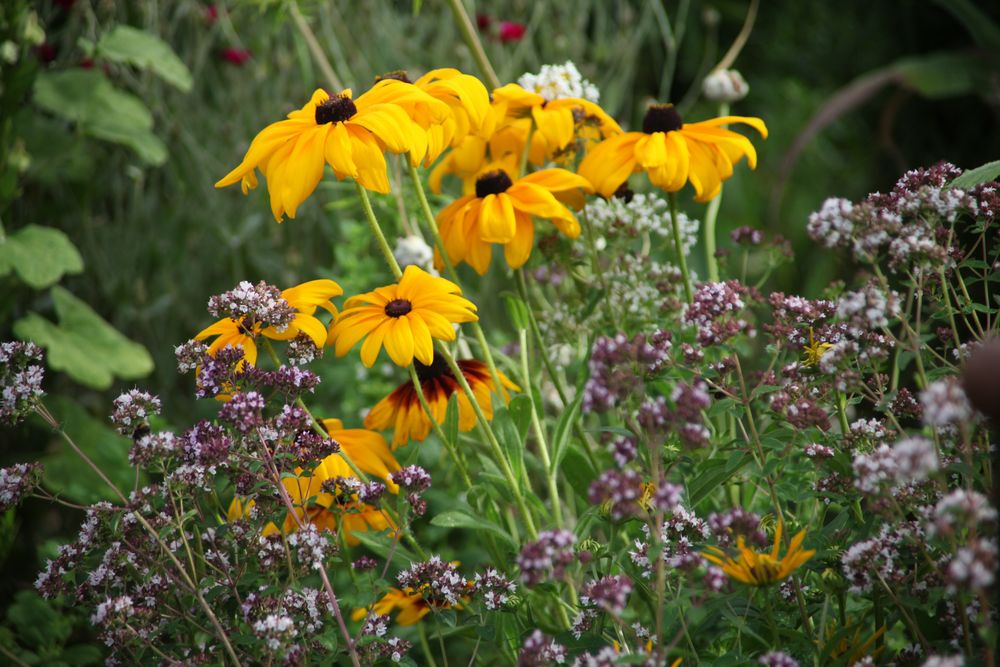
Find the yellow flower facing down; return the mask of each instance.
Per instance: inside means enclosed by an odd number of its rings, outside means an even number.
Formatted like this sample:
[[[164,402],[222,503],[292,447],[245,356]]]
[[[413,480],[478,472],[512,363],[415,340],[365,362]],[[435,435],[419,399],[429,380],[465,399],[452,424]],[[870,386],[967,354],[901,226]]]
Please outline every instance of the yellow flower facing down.
[[[438,158],[445,149],[459,145],[468,135],[488,139],[495,127],[495,115],[491,107],[489,93],[483,84],[476,78],[452,68],[440,68],[428,72],[415,81],[413,85],[431,97],[446,104],[450,110],[450,116],[442,122],[428,126],[427,145],[426,153],[423,157],[424,166],[428,166]],[[410,154],[416,165],[421,159],[420,155]]]
[[[475,304],[461,296],[461,288],[446,279],[434,276],[414,265],[409,265],[397,284],[389,285],[348,299],[331,332],[337,356],[343,356],[361,340],[365,339],[360,352],[363,364],[370,369],[383,346],[393,362],[402,367],[409,367],[414,358],[427,365],[433,364],[433,339],[449,341],[456,339],[456,332],[452,325],[478,320]]]
[[[779,557],[783,525],[779,520],[776,530],[773,547],[770,553],[759,553],[746,546],[743,536],[737,537],[737,548],[740,554],[734,559],[717,547],[709,547],[709,551],[701,554],[708,560],[721,567],[729,577],[753,586],[765,586],[782,581],[806,562],[815,554],[815,550],[805,550],[801,547],[807,531],[802,530],[792,538],[786,555]]]
[[[379,431],[393,430],[392,449],[405,445],[411,440],[422,441],[427,438],[432,428],[431,420],[424,410],[412,381],[400,385],[371,409],[364,422],[366,428]],[[460,431],[469,432],[476,426],[476,416],[471,404],[444,360],[436,354],[431,366],[415,361],[416,370],[425,397],[435,422],[439,424],[444,422],[450,397],[457,392]],[[478,360],[466,359],[457,363],[487,418],[492,419],[493,412],[492,393],[500,394],[506,404],[509,400],[508,390],[520,391],[519,387],[498,371],[503,387],[498,391],[486,365]]]
[[[580,226],[574,214],[561,200],[571,200],[578,205],[582,204],[581,192],[592,192],[591,184],[583,178],[564,169],[555,168],[538,171],[514,181],[503,168],[482,174],[476,181],[475,193],[461,197],[438,213],[437,218],[445,248],[453,263],[466,262],[481,275],[485,273],[491,261],[491,243],[503,244],[506,261],[513,269],[522,266],[529,258],[534,242],[534,217],[550,220],[566,237],[575,238],[580,235]]]
[[[706,202],[718,195],[722,182],[732,176],[734,165],[745,156],[751,169],[756,168],[757,152],[748,138],[721,126],[738,123],[750,125],[766,139],[768,130],[760,118],[727,116],[696,123],[684,123],[673,104],[651,106],[643,121],[642,132],[629,132],[607,139],[592,149],[580,164],[579,173],[593,183],[596,192],[608,198],[636,171],[646,171],[653,185],[668,192],[678,191],[689,181],[696,192],[695,201]]]
[[[281,331],[272,326],[262,328],[258,323],[228,318],[220,319],[197,334],[194,339],[200,341],[215,337],[206,351],[212,355],[229,345],[243,347],[245,363],[256,365],[257,355],[256,339],[259,334],[275,340],[290,340],[303,333],[321,350],[328,340],[328,329],[316,315],[317,309],[322,308],[336,318],[338,311],[330,300],[344,292],[334,280],[322,279],[307,282],[281,292],[281,296],[295,312],[292,322]]]
[[[331,454],[318,464],[311,474],[306,474],[300,469],[296,471],[297,477],[284,477],[281,482],[291,500],[297,516],[287,513],[281,527],[269,522],[262,533],[265,537],[280,531],[287,534],[297,530],[299,521],[311,523],[321,530],[342,531],[349,546],[360,543],[353,533],[359,531],[381,531],[395,526],[383,511],[357,501],[356,497],[348,502],[337,502],[334,495],[323,490],[323,481],[336,478],[357,478],[356,474],[340,454]],[[340,444],[341,449],[362,472],[380,479],[391,493],[398,493],[399,488],[389,476],[400,469],[400,465],[392,455],[384,438],[378,433],[362,429],[344,429],[341,420],[328,418],[322,421],[331,438]],[[239,520],[255,505],[253,500],[246,501],[236,496],[228,509],[227,517],[229,521]]]
[[[353,100],[350,88],[332,96],[319,88],[301,109],[289,113],[287,119],[273,123],[265,128],[255,137],[241,163],[214,185],[219,188],[240,182],[244,193],[257,186],[257,168],[265,175],[274,218],[280,222],[285,214],[294,219],[299,205],[312,194],[322,177],[325,165],[329,164],[338,179],[352,178],[371,191],[389,193],[384,150],[399,153],[426,151],[427,131],[415,122],[401,104],[412,107],[418,98],[442,123],[448,108],[411,84],[397,81],[398,86],[378,87]]]
[[[516,84],[508,84],[493,91],[493,107],[501,127],[508,126],[517,134],[522,146],[527,142],[529,133],[531,137],[528,159],[534,164],[540,165],[566,151],[576,139],[594,139],[607,138],[621,134],[622,130],[616,121],[597,104],[581,98],[564,98],[549,100],[539,94],[531,92]]]

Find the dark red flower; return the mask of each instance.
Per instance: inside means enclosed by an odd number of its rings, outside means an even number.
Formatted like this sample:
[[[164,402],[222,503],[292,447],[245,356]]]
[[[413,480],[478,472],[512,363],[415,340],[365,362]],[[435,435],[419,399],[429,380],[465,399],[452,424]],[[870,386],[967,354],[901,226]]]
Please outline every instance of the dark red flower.
[[[499,25],[499,37],[502,42],[507,43],[520,41],[523,37],[526,31],[526,26],[522,23],[511,21],[502,21]]]
[[[219,11],[218,6],[213,4],[214,5],[209,5],[204,8],[204,19],[207,24],[210,25],[214,24],[218,20]]]
[[[234,65],[241,66],[251,59],[252,55],[249,50],[230,47],[223,50],[220,57],[225,61]]]
[[[53,44],[46,42],[41,43],[34,47],[35,54],[39,61],[45,64],[48,64],[54,61],[57,55],[57,49]]]
[[[476,14],[476,20],[477,26],[480,31],[485,31],[490,27],[492,23],[492,19],[489,14],[481,13]]]

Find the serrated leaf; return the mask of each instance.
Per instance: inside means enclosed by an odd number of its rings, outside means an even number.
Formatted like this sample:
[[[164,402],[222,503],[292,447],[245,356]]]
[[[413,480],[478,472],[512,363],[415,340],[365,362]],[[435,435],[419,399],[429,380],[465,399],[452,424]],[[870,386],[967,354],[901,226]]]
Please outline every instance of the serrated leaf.
[[[964,189],[969,189],[981,184],[997,180],[1000,176],[1000,160],[996,160],[985,164],[973,169],[967,170],[953,180],[948,187]]]
[[[94,417],[80,406],[68,398],[54,396],[47,399],[47,406],[64,430],[84,453],[125,493],[129,491],[136,480],[134,470],[128,462],[129,439],[118,434],[100,419]],[[50,453],[42,458],[44,469],[43,484],[51,491],[79,504],[88,504],[104,500],[119,501],[117,495],[57,436],[53,436]],[[144,476],[139,476],[140,485],[144,482]]]
[[[167,155],[166,145],[152,132],[153,119],[149,110],[139,98],[116,88],[99,72],[92,70],[77,69],[65,71],[39,73],[34,90],[34,100],[41,107],[62,118],[76,123],[86,135],[127,146],[137,153],[145,162],[156,166],[165,162]]]
[[[107,389],[115,377],[133,379],[145,376],[153,370],[153,361],[145,347],[130,340],[114,328],[83,302],[61,287],[55,286],[51,293],[59,321],[57,325],[35,313],[31,313],[14,324],[14,335],[23,340],[30,340],[47,349],[47,363],[52,369],[64,371],[77,382],[98,389]]]
[[[109,32],[103,35],[96,45],[96,55],[111,61],[130,64],[152,72],[168,83],[185,92],[192,88],[192,77],[190,71],[168,44],[154,34],[125,25],[118,25]]]
[[[0,276],[12,270],[28,285],[37,289],[45,288],[57,282],[65,273],[80,273],[83,269],[83,261],[75,246],[62,231],[52,228],[33,225],[29,225],[0,240]]]
[[[504,530],[492,523],[482,518],[473,516],[463,511],[455,510],[441,513],[435,516],[430,523],[435,526],[451,528],[465,528],[475,530],[483,530],[488,531],[502,539],[509,544],[514,545],[512,537]]]

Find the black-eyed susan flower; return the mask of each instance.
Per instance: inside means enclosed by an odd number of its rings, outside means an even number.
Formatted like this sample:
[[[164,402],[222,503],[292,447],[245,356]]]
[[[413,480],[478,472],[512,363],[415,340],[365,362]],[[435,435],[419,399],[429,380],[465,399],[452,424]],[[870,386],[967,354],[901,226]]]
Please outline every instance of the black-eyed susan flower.
[[[621,126],[598,105],[586,99],[571,97],[549,100],[539,94],[526,90],[518,84],[508,84],[493,91],[493,107],[498,119],[498,133],[506,129],[519,138],[522,146],[531,138],[528,158],[533,164],[541,165],[553,158],[557,158],[578,139],[588,140],[612,137],[622,133]]]
[[[522,266],[530,256],[534,238],[534,217],[550,220],[566,237],[575,238],[580,235],[580,226],[574,214],[563,202],[569,201],[582,206],[582,192],[592,192],[591,184],[583,178],[564,169],[554,168],[539,171],[515,180],[503,169],[488,170],[477,178],[474,193],[461,197],[441,211],[437,217],[446,252],[453,263],[466,262],[482,275],[486,272],[491,261],[491,243],[503,244],[506,261],[513,269]]]
[[[399,85],[377,87],[353,100],[350,88],[332,96],[319,88],[301,109],[289,113],[287,119],[270,124],[254,138],[240,165],[215,184],[218,189],[240,182],[244,193],[257,186],[256,168],[266,177],[273,216],[280,222],[285,214],[294,219],[298,207],[315,189],[323,174],[325,165],[329,164],[338,179],[352,178],[371,191],[389,193],[384,150],[399,153],[426,151],[427,131],[415,122],[401,105],[413,106],[420,101],[443,122],[448,113],[447,106],[410,84],[396,81]]]
[[[431,275],[414,264],[406,268],[398,284],[389,285],[348,299],[331,332],[336,354],[342,357],[361,340],[366,339],[361,348],[361,358],[364,365],[371,368],[383,346],[394,363],[403,367],[409,366],[415,358],[428,366],[434,362],[433,339],[449,341],[456,339],[456,332],[452,325],[478,320],[475,304],[462,297],[460,287],[445,279]]]
[[[425,114],[421,117],[416,115],[416,109],[410,115],[427,130],[427,142],[425,154],[410,153],[415,165],[422,159],[426,167],[438,158],[444,150],[459,145],[467,136],[475,136],[484,140],[490,137],[495,127],[495,115],[492,110],[488,91],[478,79],[453,68],[440,68],[428,72],[414,81],[413,85],[431,97],[447,105],[451,113],[442,122],[436,122]]]
[[[708,560],[721,567],[729,577],[753,586],[765,586],[782,581],[806,562],[814,555],[816,551],[801,549],[807,531],[802,530],[792,538],[787,553],[779,558],[783,525],[779,520],[776,529],[773,548],[770,553],[759,553],[746,546],[743,536],[737,537],[737,548],[740,554],[734,559],[717,547],[709,547],[709,551],[701,554]]]
[[[280,326],[257,314],[264,307],[258,302],[262,297],[261,285],[254,286],[249,283],[242,283],[235,289],[222,295],[220,299],[229,299],[236,307],[229,309],[229,314],[240,317],[224,317],[195,335],[195,340],[200,341],[215,337],[207,349],[208,354],[214,355],[219,350],[229,346],[242,347],[246,363],[255,365],[257,357],[256,338],[260,335],[276,340],[290,340],[304,333],[319,349],[325,345],[328,337],[328,329],[316,315],[317,309],[322,308],[336,318],[337,310],[330,299],[343,293],[342,289],[334,280],[322,279],[307,282],[280,292],[280,301],[277,305],[291,310],[290,317],[283,317]],[[274,311],[275,307],[267,306],[267,310]]]
[[[421,441],[426,439],[432,427],[432,422],[423,408],[416,390],[411,381],[402,384],[374,406],[365,418],[365,427],[377,431],[393,430],[392,449],[407,444],[410,440]],[[439,424],[444,422],[450,397],[457,392],[459,429],[463,432],[471,431],[476,425],[476,416],[467,396],[460,390],[460,386],[445,361],[435,354],[433,363],[428,366],[416,360],[415,369],[423,392],[434,421]],[[509,399],[508,390],[520,391],[519,387],[498,371],[499,378],[504,387],[497,389],[486,364],[477,360],[463,359],[456,361],[487,418],[492,419],[493,410],[492,393],[500,394],[506,403]]]
[[[325,481],[339,479],[356,479],[357,475],[340,453],[326,456],[310,474],[298,468],[293,476],[285,476],[281,482],[289,496],[297,516],[287,513],[280,529],[275,523],[269,523],[262,533],[265,537],[278,532],[290,533],[297,531],[299,521],[311,523],[321,530],[342,531],[349,546],[359,544],[353,533],[359,531],[380,531],[394,527],[387,515],[379,509],[361,502],[355,494],[344,493],[340,499],[323,487]],[[392,494],[400,489],[390,476],[401,468],[392,454],[386,441],[379,433],[363,429],[345,429],[340,419],[326,419],[322,423],[332,439],[339,444],[341,449],[361,471],[379,479]],[[227,514],[229,522],[243,518],[256,502],[235,497],[230,506]]]
[[[415,563],[397,575],[400,588],[393,588],[371,607],[371,611],[380,615],[388,615],[398,609],[397,622],[402,625],[414,625],[434,609],[461,608],[475,587],[473,583],[460,575],[457,570],[457,562],[447,562],[435,555],[426,561]],[[369,612],[368,608],[354,609],[351,617],[355,620],[362,620]]]
[[[642,132],[629,132],[607,139],[590,150],[579,166],[579,173],[592,182],[596,191],[604,197],[610,197],[635,171],[646,171],[653,185],[669,192],[679,191],[689,181],[695,190],[697,201],[705,202],[718,195],[722,183],[733,174],[733,165],[745,157],[751,169],[756,167],[756,150],[748,138],[721,126],[740,123],[750,125],[766,139],[768,130],[761,118],[726,116],[696,123],[684,123],[676,108],[669,103],[650,106],[643,121]]]

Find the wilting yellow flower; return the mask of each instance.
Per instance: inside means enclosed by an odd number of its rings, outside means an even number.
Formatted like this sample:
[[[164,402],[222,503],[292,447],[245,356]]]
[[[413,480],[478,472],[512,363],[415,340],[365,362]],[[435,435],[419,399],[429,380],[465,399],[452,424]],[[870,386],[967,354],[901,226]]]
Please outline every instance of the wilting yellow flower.
[[[362,339],[366,338],[361,350],[361,358],[364,365],[370,368],[374,363],[383,345],[393,362],[403,367],[409,366],[415,358],[427,365],[434,363],[433,339],[452,341],[457,335],[451,324],[477,321],[476,306],[462,296],[460,287],[445,279],[431,275],[414,265],[409,265],[398,282],[348,299],[331,332],[337,356],[343,356]]]
[[[323,308],[336,318],[337,310],[330,299],[343,293],[342,288],[332,280],[322,279],[307,282],[281,292],[281,296],[296,312],[292,322],[281,332],[274,327],[262,328],[259,323],[248,323],[230,318],[223,318],[202,330],[194,338],[199,341],[215,337],[206,351],[212,355],[229,345],[243,347],[245,362],[255,366],[257,357],[256,336],[261,335],[276,340],[290,340],[301,334],[308,336],[317,347],[322,349],[327,341],[328,329],[315,315],[318,308]]]
[[[395,527],[385,513],[374,507],[362,503],[355,497],[347,502],[338,502],[334,495],[323,490],[323,481],[342,477],[357,478],[355,473],[340,454],[331,454],[318,464],[311,474],[307,474],[301,469],[296,470],[296,477],[284,477],[281,481],[289,496],[298,517],[288,512],[280,529],[273,523],[268,523],[263,532],[264,537],[279,532],[289,533],[297,531],[299,521],[307,521],[321,530],[337,531],[339,527],[349,545],[360,543],[353,533],[359,531],[379,531]],[[390,492],[397,493],[400,488],[390,478],[391,473],[400,470],[400,465],[392,455],[384,438],[378,433],[362,429],[344,429],[341,420],[328,418],[322,421],[331,438],[340,444],[341,449],[361,471],[382,480]],[[254,506],[255,501],[234,497],[226,515],[229,521],[239,520]]]
[[[570,148],[575,139],[596,139],[612,137],[623,132],[617,122],[595,103],[579,98],[566,98],[546,100],[542,95],[528,91],[519,85],[511,83],[493,91],[493,107],[501,127],[507,126],[519,137],[522,147],[527,141],[527,136],[531,133],[531,144],[529,148],[529,159],[533,164],[541,165]]]
[[[753,586],[763,586],[782,581],[812,557],[816,551],[801,549],[806,533],[804,529],[794,536],[785,555],[779,559],[779,552],[783,528],[783,524],[779,520],[776,530],[773,549],[770,553],[757,553],[754,549],[746,547],[743,535],[737,538],[738,557],[734,559],[717,547],[709,547],[709,551],[702,554],[708,560],[720,566],[727,575],[734,579]]]
[[[650,107],[643,121],[642,132],[628,132],[606,140],[589,151],[579,167],[579,173],[592,182],[597,192],[608,198],[636,171],[646,171],[653,185],[669,192],[679,191],[688,181],[694,187],[697,201],[705,202],[715,197],[720,191],[722,182],[733,174],[733,165],[745,156],[751,169],[756,167],[756,152],[752,143],[744,136],[720,126],[737,123],[751,125],[766,139],[768,130],[760,118],[727,116],[696,123],[684,123],[673,105],[663,104]]]
[[[808,367],[817,365],[828,350],[834,347],[830,342],[815,341],[814,336],[814,332],[811,326],[809,332],[809,343],[803,349],[803,365]]]
[[[566,170],[555,168],[538,171],[513,181],[507,171],[500,169],[483,174],[476,180],[475,193],[461,197],[441,211],[437,217],[446,251],[453,263],[466,262],[482,275],[486,272],[491,261],[491,243],[503,244],[506,261],[513,269],[522,266],[530,256],[534,238],[534,217],[551,220],[556,227],[570,239],[580,235],[580,227],[574,213],[559,200],[573,200],[576,206],[582,205],[581,192],[592,192],[591,185],[583,178]]]
[[[330,164],[337,179],[352,178],[369,190],[388,194],[389,189],[384,152],[402,153],[426,150],[427,131],[411,119],[401,104],[412,106],[419,99],[443,121],[448,107],[412,85],[397,81],[399,85],[376,87],[354,100],[350,88],[332,96],[318,88],[308,103],[298,110],[289,113],[287,119],[273,123],[265,128],[254,138],[241,164],[215,184],[218,189],[241,181],[244,193],[257,186],[256,169],[260,169],[267,181],[273,215],[279,223],[284,215],[294,218],[299,205],[313,193],[323,174],[325,164]]]
[[[432,427],[431,421],[424,410],[412,382],[407,382],[400,385],[371,409],[364,422],[366,428],[381,431],[392,429],[394,433],[392,441],[393,449],[406,444],[411,440],[422,441],[426,439]],[[415,367],[425,397],[435,422],[439,424],[444,422],[450,397],[457,392],[459,429],[463,432],[471,431],[476,425],[476,416],[468,398],[463,392],[447,364],[436,354],[432,365],[425,365],[416,360]],[[509,400],[508,390],[520,391],[519,387],[508,379],[502,372],[497,371],[503,387],[498,391],[486,365],[478,360],[468,359],[456,361],[488,420],[493,418],[492,392],[501,395],[505,403]]]

